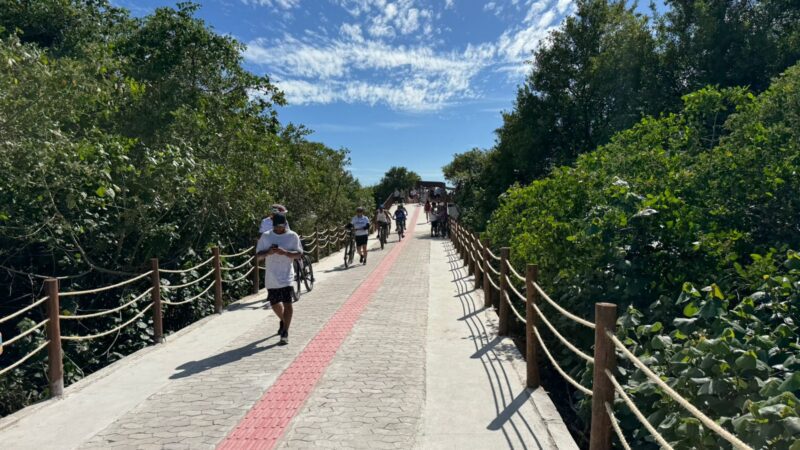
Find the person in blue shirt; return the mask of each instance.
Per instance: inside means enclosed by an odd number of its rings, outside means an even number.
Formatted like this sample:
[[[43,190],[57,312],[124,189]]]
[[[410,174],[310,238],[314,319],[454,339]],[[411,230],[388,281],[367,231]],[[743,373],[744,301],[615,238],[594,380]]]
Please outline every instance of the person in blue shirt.
[[[404,232],[406,224],[407,212],[403,204],[401,202],[397,207],[397,208],[393,216],[397,224],[398,232],[401,240],[404,235]]]

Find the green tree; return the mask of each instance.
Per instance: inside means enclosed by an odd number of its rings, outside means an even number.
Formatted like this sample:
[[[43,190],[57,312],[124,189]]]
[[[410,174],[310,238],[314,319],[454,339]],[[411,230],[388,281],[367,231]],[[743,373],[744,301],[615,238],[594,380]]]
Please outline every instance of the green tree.
[[[398,190],[407,192],[411,189],[417,187],[421,181],[421,177],[416,173],[404,167],[393,166],[387,171],[378,183],[373,188],[374,198],[375,204],[383,204],[395,190]]]

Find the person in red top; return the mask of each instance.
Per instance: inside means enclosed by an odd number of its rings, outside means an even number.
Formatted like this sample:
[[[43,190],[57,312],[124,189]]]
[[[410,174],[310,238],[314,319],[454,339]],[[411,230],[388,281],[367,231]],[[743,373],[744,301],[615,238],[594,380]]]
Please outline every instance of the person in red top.
[[[430,200],[426,200],[425,207],[424,205],[424,210],[426,217],[426,223],[430,221],[429,219],[429,215],[431,210],[431,205]]]

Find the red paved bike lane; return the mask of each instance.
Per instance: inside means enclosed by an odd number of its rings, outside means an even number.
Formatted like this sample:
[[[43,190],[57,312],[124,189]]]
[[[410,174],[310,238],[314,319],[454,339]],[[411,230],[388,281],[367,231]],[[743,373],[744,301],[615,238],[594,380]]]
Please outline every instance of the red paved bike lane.
[[[271,449],[284,433],[292,420],[311,394],[338,350],[388,274],[413,233],[420,210],[416,208],[406,233],[407,238],[394,246],[390,252],[379,264],[369,279],[363,282],[342,306],[246,415],[243,419],[219,445],[218,449]]]

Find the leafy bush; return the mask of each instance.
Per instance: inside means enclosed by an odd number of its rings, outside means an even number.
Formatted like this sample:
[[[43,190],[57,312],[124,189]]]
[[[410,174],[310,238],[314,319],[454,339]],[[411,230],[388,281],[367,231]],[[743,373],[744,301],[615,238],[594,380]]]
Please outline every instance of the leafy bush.
[[[573,167],[558,168],[549,177],[524,187],[510,189],[490,221],[487,234],[495,245],[510,245],[514,264],[539,263],[543,287],[564,306],[585,317],[592,317],[594,302],[609,301],[630,312],[621,319],[631,339],[648,358],[660,354],[668,374],[681,374],[680,391],[687,396],[695,395],[709,415],[730,417],[722,421],[758,447],[787,448],[793,438],[796,418],[777,423],[768,411],[776,410],[782,420],[796,416],[793,362],[785,366],[797,346],[795,306],[791,305],[798,286],[794,284],[796,255],[787,250],[800,248],[800,196],[800,66],[793,66],[757,98],[741,88],[724,89],[706,88],[685,96],[682,112],[641,121],[637,126],[616,135],[608,145],[581,156]],[[720,444],[703,434],[686,414],[664,407],[669,417],[656,419],[677,443],[712,448]],[[652,411],[657,389],[634,379],[627,387],[634,388],[648,411]],[[773,262],[777,253],[786,254],[790,271],[780,273]],[[686,283],[709,287],[705,296]],[[639,323],[650,324],[630,334],[627,329]],[[705,366],[715,357],[719,360],[714,371]],[[588,346],[591,337],[586,336],[581,343]],[[678,300],[672,299],[676,292],[684,292]],[[574,363],[573,373],[583,370]]]

